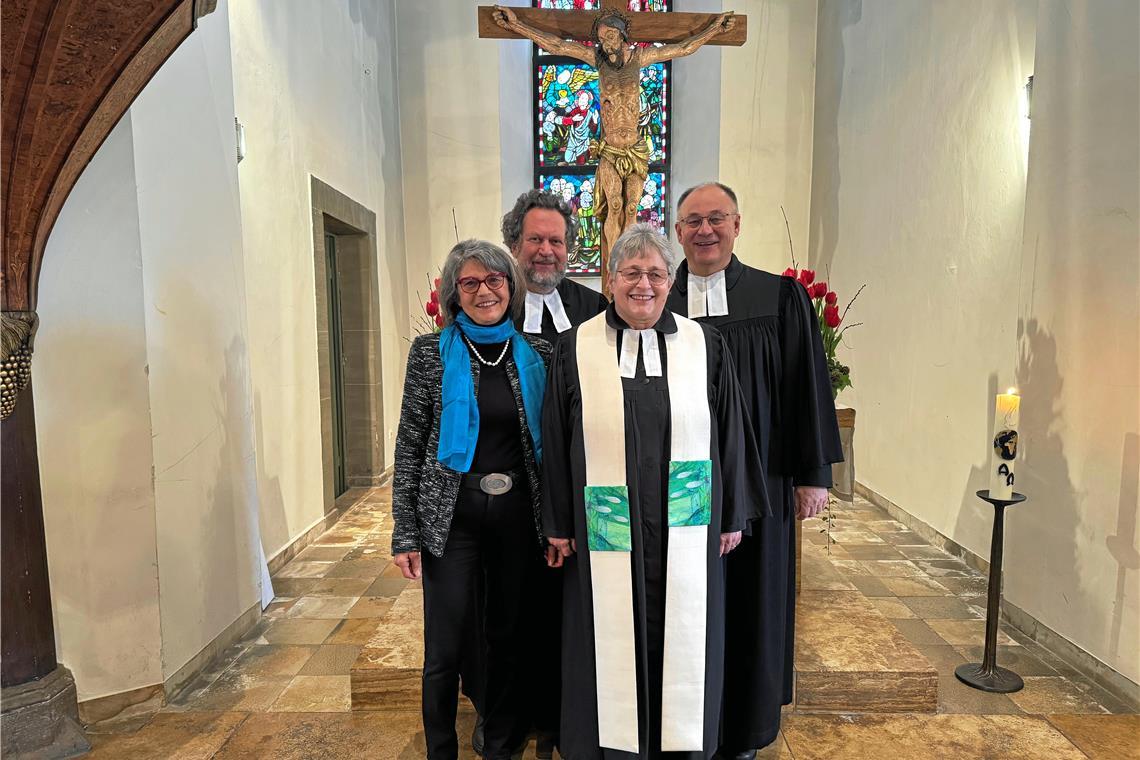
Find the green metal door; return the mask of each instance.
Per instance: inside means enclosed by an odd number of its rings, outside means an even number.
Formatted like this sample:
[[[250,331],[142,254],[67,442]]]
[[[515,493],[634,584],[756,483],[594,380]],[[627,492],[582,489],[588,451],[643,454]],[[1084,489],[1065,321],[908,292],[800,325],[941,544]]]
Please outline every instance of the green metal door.
[[[334,492],[337,497],[347,490],[347,482],[345,464],[344,381],[344,358],[342,348],[341,306],[336,237],[325,233],[325,262],[328,314],[330,383],[330,390],[332,401],[332,426],[334,473]]]

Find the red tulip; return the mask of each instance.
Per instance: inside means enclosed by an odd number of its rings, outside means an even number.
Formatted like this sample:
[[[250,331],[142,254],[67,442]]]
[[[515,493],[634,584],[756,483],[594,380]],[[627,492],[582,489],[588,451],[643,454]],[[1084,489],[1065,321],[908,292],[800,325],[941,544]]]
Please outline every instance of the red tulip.
[[[433,290],[430,294],[430,298],[432,302],[438,304],[439,300],[438,290]]]
[[[794,268],[790,267],[785,269],[782,275],[788,277],[793,277],[793,278],[797,277],[797,272]]]
[[[829,290],[826,282],[816,282],[812,287],[811,293],[812,297],[816,299],[823,298]]]
[[[799,277],[800,282],[806,286],[810,285],[814,282],[815,276],[815,272],[812,270],[805,269],[800,272]]]
[[[444,326],[444,319],[442,314],[435,314],[435,322],[438,327],[443,328]]]
[[[834,305],[837,303],[837,294],[832,291],[828,291],[825,296],[825,301],[827,304]]]
[[[428,315],[434,317],[439,315],[439,306],[437,302],[433,301],[428,301],[425,305],[425,310]]]
[[[841,318],[837,306],[833,305],[829,305],[824,307],[823,315],[825,323],[829,328],[837,328],[841,322]]]
[[[434,279],[434,288],[438,290],[441,284],[441,278],[438,277]]]

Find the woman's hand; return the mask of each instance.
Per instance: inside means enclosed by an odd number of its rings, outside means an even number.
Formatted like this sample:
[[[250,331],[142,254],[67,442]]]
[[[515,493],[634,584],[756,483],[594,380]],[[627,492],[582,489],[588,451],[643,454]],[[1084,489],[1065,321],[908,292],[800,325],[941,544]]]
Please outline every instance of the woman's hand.
[[[420,552],[416,551],[414,552],[404,552],[398,553],[393,557],[394,564],[400,568],[404,578],[411,580],[416,580],[420,578],[422,574],[421,559]]]
[[[547,540],[549,545],[546,552],[547,563],[549,567],[561,567],[566,559],[576,552],[576,543],[574,539],[556,538],[548,538]]]
[[[720,555],[724,556],[738,546],[742,539],[742,530],[729,533],[722,533],[720,537]]]

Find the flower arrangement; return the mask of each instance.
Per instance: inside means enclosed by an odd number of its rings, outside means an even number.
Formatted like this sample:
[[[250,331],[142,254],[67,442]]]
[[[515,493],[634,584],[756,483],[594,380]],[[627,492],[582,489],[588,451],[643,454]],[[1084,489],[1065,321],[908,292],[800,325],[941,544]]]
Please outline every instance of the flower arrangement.
[[[844,389],[852,386],[849,367],[839,362],[836,356],[836,350],[846,330],[863,323],[844,324],[847,313],[866,285],[861,286],[841,313],[838,306],[838,295],[829,288],[827,282],[816,280],[815,270],[797,268],[793,259],[793,266],[783,272],[784,276],[792,277],[804,287],[812,301],[822,338],[834,398]]]
[[[426,316],[417,317],[416,324],[420,333],[437,333],[441,331],[444,325],[444,320],[440,307],[438,290],[442,280],[437,276],[433,282],[433,286],[429,292],[429,298],[424,304],[423,308]]]

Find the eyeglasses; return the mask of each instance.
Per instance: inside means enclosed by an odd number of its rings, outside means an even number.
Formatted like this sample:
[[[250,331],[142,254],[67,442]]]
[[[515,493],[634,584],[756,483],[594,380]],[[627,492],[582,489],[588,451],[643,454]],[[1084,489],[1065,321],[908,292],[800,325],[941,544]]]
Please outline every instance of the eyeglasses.
[[[731,217],[738,217],[739,213],[731,213],[727,214],[719,212],[714,212],[706,216],[689,216],[679,222],[692,230],[696,230],[700,228],[703,222],[707,220],[709,226],[715,229],[720,227]]]
[[[466,293],[471,294],[477,293],[482,285],[486,284],[489,289],[494,290],[500,289],[507,281],[507,274],[500,272],[492,272],[483,278],[479,278],[471,276],[462,278],[458,280],[458,285],[461,290]]]
[[[669,276],[667,272],[657,269],[650,270],[630,269],[618,270],[618,274],[626,284],[635,285],[639,283],[643,277],[647,277],[651,285],[658,286],[665,284],[668,280]]]

